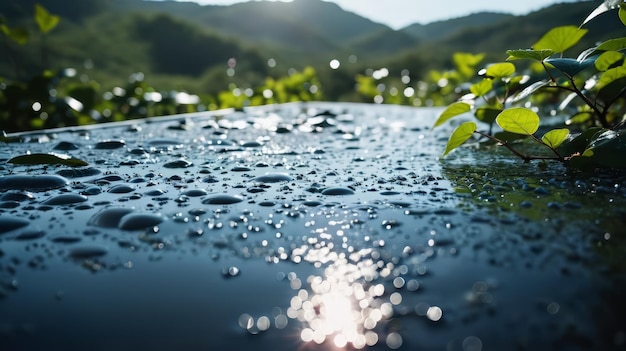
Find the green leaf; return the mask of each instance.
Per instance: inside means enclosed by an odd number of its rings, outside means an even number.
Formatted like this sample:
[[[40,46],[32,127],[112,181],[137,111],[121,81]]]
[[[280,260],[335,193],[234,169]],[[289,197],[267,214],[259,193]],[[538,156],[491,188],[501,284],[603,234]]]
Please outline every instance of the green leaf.
[[[565,122],[566,125],[570,125],[583,124],[591,120],[593,113],[592,113],[588,111],[585,111],[577,113]]]
[[[626,169],[626,160],[623,156],[626,151],[626,134],[623,134],[618,131],[607,130],[596,134],[586,150],[578,157],[574,157],[570,160],[570,164],[575,167],[582,168],[603,168]]]
[[[538,81],[528,86],[518,93],[508,99],[507,98],[507,103],[514,103],[524,99],[543,87],[550,85],[550,81],[548,80],[541,80],[543,81]]]
[[[569,131],[566,127],[562,129],[555,129],[548,132],[541,138],[542,142],[551,148],[555,149],[561,145],[569,136]]]
[[[502,112],[502,109],[488,106],[478,107],[475,113],[476,118],[480,121],[489,124],[493,123],[498,115],[498,114]]]
[[[620,19],[623,24],[626,25],[626,5],[622,2],[620,5],[620,7],[618,13]]]
[[[4,24],[0,24],[0,31],[6,35],[10,39],[20,45],[23,45],[27,43],[29,39],[29,31],[24,28],[19,27],[11,28]]]
[[[616,51],[607,51],[600,55],[597,59],[595,63],[595,67],[600,71],[604,72],[613,67],[620,64],[624,59],[624,54]]]
[[[596,139],[598,135],[602,134],[606,129],[596,127],[592,127],[587,129],[583,132],[572,139],[564,143],[558,148],[558,152],[563,155],[567,155],[582,154],[588,147],[592,141]]]
[[[622,50],[626,48],[626,37],[622,37],[620,38],[610,39],[606,41],[601,43],[596,49],[598,51],[618,51]]]
[[[598,6],[589,16],[585,19],[581,25],[581,27],[594,18],[605,12],[609,11],[611,9],[607,6],[606,2],[604,2]]]
[[[513,133],[525,135],[531,135],[535,133],[539,127],[540,119],[538,115],[530,109],[524,108],[511,108],[506,110],[505,110],[498,115],[496,119],[497,124],[504,130]]]
[[[592,57],[579,62],[577,59],[569,58],[551,58],[544,61],[551,65],[569,76],[573,76],[582,71],[588,68],[593,66],[595,62],[595,57]]]
[[[580,29],[575,26],[560,26],[550,30],[533,45],[533,49],[540,50],[550,49],[557,53],[564,51],[578,43],[587,32],[587,29]]]
[[[7,161],[9,163],[23,165],[40,165],[38,164],[53,165],[57,164],[74,167],[85,166],[89,164],[82,160],[74,158],[70,156],[50,153],[33,153],[35,154],[30,154],[18,156],[12,158]]]
[[[626,77],[626,66],[622,65],[617,67],[606,70],[602,75],[598,81],[597,86],[600,89],[619,79]]]
[[[438,118],[433,126],[433,128],[437,127],[443,124],[450,119],[457,116],[470,111],[472,107],[468,104],[463,102],[455,102],[447,107]]]
[[[501,63],[496,63],[491,65],[487,67],[486,72],[486,76],[496,78],[496,79],[500,78],[504,78],[509,76],[515,73],[515,65],[509,62],[505,62]]]
[[[476,130],[476,122],[465,122],[455,129],[448,141],[443,157],[444,157],[453,150],[461,145],[467,141],[472,135]]]
[[[40,30],[44,34],[46,34],[57,26],[60,20],[59,16],[49,13],[44,7],[39,4],[35,4],[35,20],[37,23]]]
[[[470,92],[475,95],[475,96],[480,97],[485,95],[491,91],[493,87],[493,80],[491,79],[483,79],[481,82],[474,84],[470,87]]]
[[[508,56],[507,61],[522,59],[530,59],[538,61],[542,61],[553,54],[555,52],[551,49],[540,50],[526,49],[520,49],[516,50],[507,50],[506,52]]]

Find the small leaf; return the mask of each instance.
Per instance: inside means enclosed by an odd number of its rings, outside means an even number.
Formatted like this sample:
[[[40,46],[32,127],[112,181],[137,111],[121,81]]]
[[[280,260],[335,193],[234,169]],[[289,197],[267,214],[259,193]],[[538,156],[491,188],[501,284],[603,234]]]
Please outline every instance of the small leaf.
[[[551,65],[569,76],[573,76],[582,71],[588,68],[593,66],[595,62],[595,57],[591,57],[583,61],[582,62],[572,58],[553,58],[545,60],[545,62]]]
[[[564,51],[578,43],[587,32],[587,29],[580,29],[575,26],[560,26],[550,30],[533,45],[533,49],[538,50],[550,49],[557,53]]]
[[[4,24],[0,25],[0,30],[9,38],[18,44],[23,45],[27,43],[29,39],[29,31],[24,28],[20,27],[10,28]]]
[[[511,96],[508,100],[507,98],[507,103],[514,103],[526,98],[532,94],[536,91],[550,84],[550,80],[541,80],[543,81],[538,81],[530,85],[525,88],[520,92],[513,96]]]
[[[46,34],[57,26],[60,20],[59,16],[49,13],[44,7],[39,4],[35,4],[35,19],[41,32],[44,34]]]
[[[624,59],[624,54],[616,51],[607,51],[600,55],[595,62],[595,66],[598,70],[603,72],[615,66],[620,64]]]
[[[597,86],[600,89],[615,81],[620,79],[626,77],[626,66],[620,66],[613,68],[609,69],[604,72],[598,81]]]
[[[565,155],[570,155],[579,154],[583,153],[594,140],[606,130],[601,128],[596,127],[592,127],[587,129],[583,132],[570,140],[562,144],[557,150],[560,154]]]
[[[460,102],[455,102],[447,107],[438,118],[434,124],[433,128],[437,127],[443,124],[450,119],[457,116],[470,111],[472,107],[468,103]]]
[[[517,134],[530,135],[534,134],[537,130],[539,126],[540,120],[539,116],[531,110],[526,108],[510,108],[502,112],[497,116],[496,121],[497,123],[503,130]]]
[[[493,80],[489,79],[483,79],[481,82],[474,84],[470,87],[470,92],[474,94],[475,96],[480,97],[485,95],[491,91],[493,87]]]
[[[569,119],[565,122],[566,125],[570,125],[583,124],[591,120],[593,113],[587,111],[583,111],[576,114]]]
[[[515,65],[509,62],[505,62],[503,63],[496,63],[489,66],[486,70],[486,76],[496,78],[504,78],[509,76],[515,73]]]
[[[538,61],[542,61],[553,54],[555,52],[551,49],[540,50],[526,49],[521,49],[517,50],[507,50],[506,52],[509,56],[506,61],[521,59],[530,59]]]
[[[569,131],[566,127],[562,129],[555,129],[548,132],[541,138],[542,142],[551,148],[555,149],[561,145],[565,141],[569,135]]]
[[[502,112],[502,109],[488,106],[484,106],[476,109],[475,115],[478,120],[485,123],[489,124],[493,123],[498,115],[498,114]]]
[[[443,157],[444,157],[453,150],[461,145],[467,141],[472,135],[476,130],[476,122],[465,122],[455,129],[448,141]]]
[[[626,134],[623,134],[618,131],[606,130],[594,135],[593,139],[583,153],[581,157],[573,157],[570,162],[574,167],[585,168],[603,168],[626,169],[626,160],[623,156],[626,151]]]
[[[605,12],[609,11],[611,9],[607,6],[606,2],[604,2],[598,6],[583,22],[581,25],[581,27],[594,18]]]
[[[7,161],[9,163],[23,165],[37,165],[41,164],[52,165],[58,164],[73,167],[86,166],[89,164],[82,160],[74,158],[70,156],[50,153],[35,153],[33,154],[23,155],[14,157]]]
[[[620,19],[623,24],[626,25],[626,5],[622,2],[620,5],[620,7],[618,13]]]
[[[622,50],[626,48],[626,37],[622,37],[620,38],[610,39],[606,41],[601,43],[596,49],[598,51],[618,51]]]

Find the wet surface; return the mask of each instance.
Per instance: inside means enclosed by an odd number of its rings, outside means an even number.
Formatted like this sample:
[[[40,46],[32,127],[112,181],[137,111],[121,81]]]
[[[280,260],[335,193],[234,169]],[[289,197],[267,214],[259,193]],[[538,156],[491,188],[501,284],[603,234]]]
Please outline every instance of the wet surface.
[[[24,142],[2,146],[0,169],[0,350],[251,350],[557,350],[618,350],[626,347],[624,307],[626,254],[625,179],[619,174],[584,174],[569,172],[560,165],[523,164],[500,152],[460,149],[443,162],[438,162],[449,131],[429,129],[440,110],[351,104],[290,104],[215,115],[207,114],[21,136]],[[8,164],[11,157],[53,151],[90,163],[86,166]]]

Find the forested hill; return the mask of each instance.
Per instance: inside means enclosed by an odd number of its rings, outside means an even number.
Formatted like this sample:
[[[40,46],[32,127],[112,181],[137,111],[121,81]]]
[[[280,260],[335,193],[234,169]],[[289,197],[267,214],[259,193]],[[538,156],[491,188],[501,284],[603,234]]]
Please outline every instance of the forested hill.
[[[280,2],[256,1],[226,6],[201,6],[191,2],[123,0],[2,0],[0,4],[0,14],[9,26],[25,26],[33,32],[29,46],[5,45],[7,54],[0,58],[0,77],[24,76],[41,69],[38,44],[41,39],[36,33],[32,18],[34,3],[39,3],[62,18],[60,26],[46,38],[52,68],[81,67],[87,59],[93,66],[91,75],[104,80],[123,77],[135,71],[142,71],[163,84],[177,84],[179,88],[192,81],[195,88],[210,89],[225,82],[226,61],[233,57],[237,59],[238,80],[259,80],[269,75],[284,74],[290,66],[300,70],[303,66],[327,67],[330,60],[336,58],[346,63],[351,57],[350,75],[370,67],[410,68],[416,76],[431,68],[444,68],[449,65],[450,54],[455,51],[485,52],[493,57],[502,57],[506,49],[527,47],[549,29],[557,25],[569,24],[578,25],[598,3],[590,1],[561,3],[521,17],[498,13],[479,13],[455,19],[427,24],[416,24],[397,31],[342,9],[336,4],[320,0],[296,0],[288,3]],[[590,25],[594,30],[582,45],[591,45],[603,33],[624,30],[614,22],[601,20]],[[268,67],[267,62],[271,58],[279,63],[276,68]]]

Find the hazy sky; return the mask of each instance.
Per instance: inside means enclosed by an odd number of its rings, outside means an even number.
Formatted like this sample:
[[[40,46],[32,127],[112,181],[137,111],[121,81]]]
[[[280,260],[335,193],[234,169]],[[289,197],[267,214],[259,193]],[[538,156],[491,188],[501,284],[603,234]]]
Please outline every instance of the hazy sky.
[[[356,13],[377,22],[385,24],[395,29],[401,28],[410,24],[418,22],[423,24],[439,20],[457,17],[480,11],[493,11],[517,14],[524,14],[542,8],[551,4],[574,0],[502,0],[498,1],[490,0],[364,0],[324,0],[336,3],[345,10]],[[204,4],[227,5],[248,0],[178,0],[182,1],[191,1]]]

